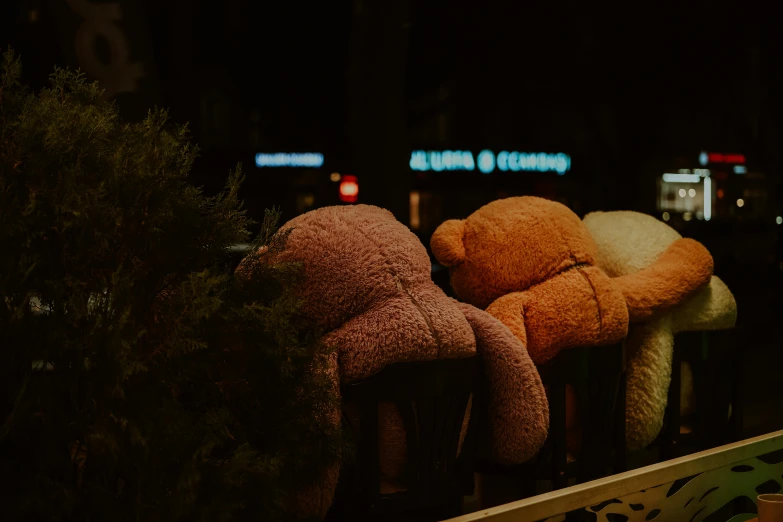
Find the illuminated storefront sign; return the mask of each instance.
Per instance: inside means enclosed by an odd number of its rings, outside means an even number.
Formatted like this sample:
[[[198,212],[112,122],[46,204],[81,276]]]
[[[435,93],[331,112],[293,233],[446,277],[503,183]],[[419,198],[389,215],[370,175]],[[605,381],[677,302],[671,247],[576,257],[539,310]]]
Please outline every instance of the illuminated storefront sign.
[[[733,154],[713,153],[702,151],[699,156],[699,164],[702,166],[706,166],[710,164],[715,164],[744,165],[746,161],[744,154]]]
[[[562,153],[533,153],[509,151],[501,151],[497,153],[490,150],[483,150],[475,156],[471,151],[432,151],[416,150],[411,153],[410,166],[411,170],[423,172],[432,171],[436,172],[449,171],[473,171],[477,170],[485,174],[489,174],[497,170],[505,172],[555,172],[559,175],[564,175],[571,168],[571,159],[569,155]]]
[[[258,153],[255,157],[255,163],[258,168],[279,168],[288,167],[311,168],[320,168],[324,162],[324,156],[320,153]]]
[[[707,169],[695,169],[692,171],[688,169],[680,169],[678,173],[665,173],[662,177],[664,182],[671,183],[701,183],[702,179],[710,176],[710,171]]]
[[[664,220],[669,220],[670,212],[681,213],[687,221],[695,211],[697,219],[708,221],[712,218],[713,196],[714,198],[712,180],[708,169],[681,169],[676,173],[663,173],[659,185],[659,196],[658,211],[664,211]]]

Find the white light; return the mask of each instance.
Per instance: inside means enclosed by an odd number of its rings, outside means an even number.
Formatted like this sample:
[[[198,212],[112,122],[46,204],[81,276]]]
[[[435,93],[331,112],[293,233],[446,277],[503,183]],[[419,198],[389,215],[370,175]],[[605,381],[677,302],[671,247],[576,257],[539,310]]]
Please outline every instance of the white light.
[[[743,199],[738,199],[736,203],[739,208],[743,207],[745,203]]]
[[[694,169],[694,174],[696,174],[702,177],[707,177],[711,174],[709,169]]]
[[[696,193],[695,189],[689,189],[688,194],[691,197],[695,197]]]
[[[679,189],[679,196],[684,198],[686,195],[686,190],[684,189]]]
[[[703,151],[702,151],[699,156],[699,161],[700,165],[705,166],[708,164],[709,160],[709,156],[707,152]]]
[[[704,220],[708,222],[711,218],[712,189],[711,184],[711,177],[705,177],[704,179],[703,194],[704,198],[703,202],[703,206]]]
[[[747,172],[747,168],[745,166],[741,165],[737,165],[733,167],[734,173],[739,174],[744,174]]]
[[[663,213],[662,217],[664,221],[669,221],[670,218],[670,214],[667,212],[663,212]]]
[[[258,153],[255,157],[255,163],[258,168],[271,167],[294,167],[317,168],[321,167],[324,162],[324,155],[320,153]]]
[[[692,214],[689,212],[687,212],[683,214],[683,218],[687,223],[687,221],[691,221],[692,217]]]
[[[776,224],[779,225],[783,224],[783,216],[777,216],[775,222],[776,220]]]
[[[701,183],[701,176],[696,174],[666,173],[663,176],[663,181],[671,183]]]
[[[339,182],[341,178],[341,176],[339,173],[335,172],[330,175],[330,180],[333,182]]]

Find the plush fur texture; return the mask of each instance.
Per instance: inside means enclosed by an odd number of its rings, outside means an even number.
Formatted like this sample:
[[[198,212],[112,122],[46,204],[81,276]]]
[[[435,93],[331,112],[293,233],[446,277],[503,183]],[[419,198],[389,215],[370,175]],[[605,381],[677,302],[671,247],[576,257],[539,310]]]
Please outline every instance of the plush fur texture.
[[[479,209],[463,221],[451,220],[444,223],[434,233],[431,244],[435,258],[450,269],[451,283],[459,299],[485,309],[502,322],[526,345],[532,359],[538,366],[551,360],[561,349],[574,346],[610,344],[619,341],[627,334],[628,311],[623,294],[602,271],[595,267],[596,246],[580,219],[564,205],[536,197],[520,197],[495,201]],[[464,257],[453,254],[465,251]]]
[[[685,274],[698,275],[691,283],[702,278],[708,284],[703,284],[666,312],[659,308],[654,314],[632,314],[632,320],[640,322],[632,325],[626,343],[628,371],[627,378],[626,429],[628,450],[643,449],[656,438],[662,427],[671,377],[674,334],[684,331],[713,330],[732,328],[736,321],[736,303],[730,291],[718,277],[712,276],[712,259],[707,260],[695,241],[684,239],[675,230],[651,216],[634,212],[598,212],[586,215],[584,222],[598,245],[597,265],[611,276],[620,279],[651,272],[651,267],[662,266],[661,260],[679,249],[681,260],[670,259],[666,262],[672,269],[667,272],[678,281]],[[692,410],[692,380],[689,368],[683,368],[683,382],[682,413]],[[676,300],[673,293],[667,301]]]
[[[618,258],[615,266],[598,261],[614,243],[613,238],[595,237],[589,227],[563,204],[535,197],[516,197],[496,201],[484,206],[464,220],[451,220],[442,224],[433,235],[431,245],[436,258],[450,270],[452,287],[460,299],[483,308],[502,322],[524,343],[537,366],[545,363],[568,347],[606,345],[621,341],[627,335],[630,320],[642,320],[670,310],[708,282],[712,271],[712,258],[703,246],[694,241],[671,236],[672,240],[662,245],[657,241],[652,262],[635,265],[635,270],[621,270],[636,258],[631,254]],[[629,391],[644,396],[647,385],[660,387],[660,383],[637,381],[642,390]],[[662,359],[652,378],[659,379],[658,372],[667,372]],[[621,235],[627,232],[621,223],[618,229],[609,228],[613,234]],[[569,419],[569,424],[576,427],[575,419]]]
[[[478,351],[482,357],[489,389],[489,420],[491,453],[499,462],[522,463],[532,457],[544,443],[548,428],[548,405],[541,381],[523,343],[498,321],[485,312],[449,299],[430,279],[431,267],[426,250],[416,237],[389,212],[373,206],[358,205],[321,208],[297,217],[283,226],[281,233],[291,230],[285,249],[277,253],[261,252],[247,257],[237,269],[238,279],[252,277],[253,264],[282,261],[303,263],[304,279],[299,289],[304,305],[303,313],[317,322],[326,333],[322,343],[334,350],[330,368],[335,394],[339,394],[339,385],[360,381],[395,363],[472,356]],[[404,426],[394,405],[382,405],[380,422],[381,472],[392,490],[406,457]],[[299,496],[300,514],[324,515],[330,505],[339,473],[339,462],[312,491]],[[321,414],[333,422],[339,422],[341,412],[334,408]],[[343,404],[347,417],[357,420],[350,404]]]

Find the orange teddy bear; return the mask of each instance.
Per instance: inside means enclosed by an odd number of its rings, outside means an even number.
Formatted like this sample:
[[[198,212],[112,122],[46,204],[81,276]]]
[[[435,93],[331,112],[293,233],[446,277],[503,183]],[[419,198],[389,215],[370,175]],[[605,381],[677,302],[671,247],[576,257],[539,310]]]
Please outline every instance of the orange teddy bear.
[[[514,197],[489,203],[464,220],[448,220],[437,229],[431,239],[431,248],[438,261],[450,270],[451,284],[459,299],[484,309],[503,323],[525,344],[533,362],[538,366],[548,362],[562,350],[570,347],[607,345],[619,342],[627,335],[629,323],[643,320],[667,311],[710,281],[713,267],[712,256],[699,242],[682,238],[675,241],[649,266],[637,272],[613,278],[597,267],[597,246],[581,219],[563,204],[535,197]],[[573,413],[576,409],[569,403],[568,410]],[[571,417],[568,425],[576,424]]]

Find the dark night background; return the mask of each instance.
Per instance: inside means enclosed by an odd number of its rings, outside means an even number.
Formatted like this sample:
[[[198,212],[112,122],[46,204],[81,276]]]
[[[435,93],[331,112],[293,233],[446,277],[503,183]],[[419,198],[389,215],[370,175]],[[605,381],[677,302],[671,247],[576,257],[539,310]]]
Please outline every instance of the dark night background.
[[[780,320],[783,315],[783,249],[776,217],[783,215],[781,196],[781,37],[775,9],[745,2],[665,1],[652,3],[403,1],[257,2],[246,1],[118,0],[123,14],[117,25],[130,44],[130,60],[141,62],[147,73],[136,91],[116,97],[126,119],[141,118],[152,104],[168,107],[173,121],[188,122],[203,153],[193,172],[193,181],[209,192],[218,190],[238,160],[248,173],[244,194],[250,213],[258,218],[266,207],[281,206],[286,219],[317,206],[339,204],[337,184],[329,180],[332,172],[357,175],[360,187],[359,201],[389,208],[403,223],[410,224],[409,194],[416,190],[421,202],[416,230],[426,245],[434,228],[446,218],[464,217],[492,199],[514,195],[538,195],[563,201],[581,216],[592,210],[634,210],[658,215],[656,179],[671,169],[696,167],[700,150],[745,154],[750,177],[732,183],[748,202],[742,210],[733,206],[710,222],[673,218],[670,225],[706,244],[716,259],[716,272],[737,295],[742,340],[736,348],[746,354],[747,433],[783,428],[779,369],[783,363]],[[6,0],[0,18],[0,43],[10,43],[22,56],[27,83],[40,88],[55,65],[80,66],[73,44],[81,19],[74,11],[87,0]],[[568,152],[574,166],[566,175],[522,173],[483,175],[476,172],[413,174],[408,165],[411,149],[478,149]],[[320,170],[256,169],[253,156],[258,152],[323,152],[326,164]],[[95,39],[95,53],[109,61],[106,41]]]

